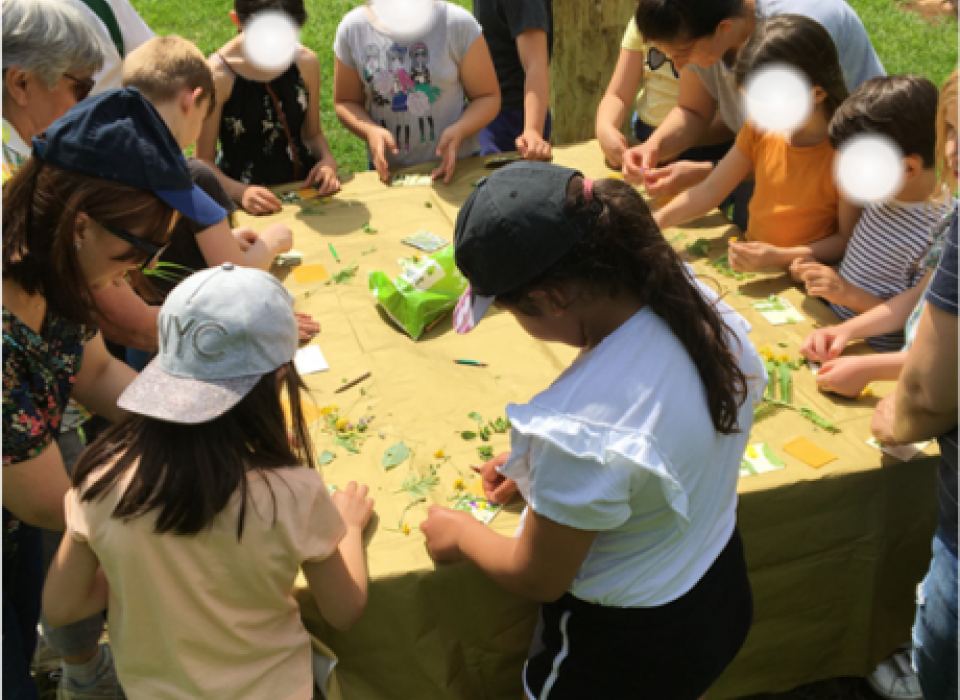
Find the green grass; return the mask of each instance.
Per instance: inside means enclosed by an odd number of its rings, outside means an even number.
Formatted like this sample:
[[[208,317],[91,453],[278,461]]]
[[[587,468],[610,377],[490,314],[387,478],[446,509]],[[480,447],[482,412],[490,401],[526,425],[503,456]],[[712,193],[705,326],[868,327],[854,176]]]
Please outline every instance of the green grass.
[[[958,64],[957,19],[947,18],[931,21],[901,9],[901,3],[894,0],[849,0],[862,19],[888,73],[912,72],[926,76],[940,86]],[[335,117],[332,100],[332,85],[334,58],[332,44],[340,18],[363,0],[306,0],[309,20],[302,34],[302,42],[317,53],[322,68],[321,107],[323,128],[341,168],[356,171],[366,170],[366,156],[364,144],[344,129]],[[195,42],[206,55],[213,53],[236,32],[227,14],[234,4],[229,0],[132,0],[132,4],[157,34],[175,33]],[[469,10],[473,0],[456,0]],[[563,47],[558,45],[555,50],[562,51]]]

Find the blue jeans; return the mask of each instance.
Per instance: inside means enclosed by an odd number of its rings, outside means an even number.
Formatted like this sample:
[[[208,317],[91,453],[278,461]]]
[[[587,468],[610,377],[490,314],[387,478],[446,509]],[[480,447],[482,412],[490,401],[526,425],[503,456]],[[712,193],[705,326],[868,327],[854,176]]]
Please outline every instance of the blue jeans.
[[[40,616],[42,591],[44,578],[41,536],[40,529],[21,523],[15,536],[17,543],[16,553],[9,557],[4,552],[3,580],[2,695],[5,700],[38,700],[38,691],[29,670],[35,649],[37,637],[36,626]],[[4,527],[12,518],[11,513],[3,509]]]
[[[482,130],[477,134],[481,150],[481,155],[486,156],[506,152],[517,151],[516,140],[524,131],[524,109],[504,109]],[[552,115],[548,108],[543,131],[543,140],[549,141],[552,131]]]
[[[925,700],[956,700],[958,696],[957,686],[958,680],[957,658],[958,650],[958,560],[956,555],[949,550],[938,534],[933,541],[933,555],[929,571],[918,588],[917,612],[913,632],[913,659]]]

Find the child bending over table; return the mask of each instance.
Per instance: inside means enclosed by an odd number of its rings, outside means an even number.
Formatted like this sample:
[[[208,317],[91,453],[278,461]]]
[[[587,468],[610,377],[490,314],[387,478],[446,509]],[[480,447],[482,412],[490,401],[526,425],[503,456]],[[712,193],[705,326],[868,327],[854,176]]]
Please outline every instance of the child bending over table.
[[[301,28],[307,21],[303,0],[235,0],[230,16],[239,33],[210,58],[216,88],[217,102],[205,123],[197,145],[197,156],[216,170],[225,189],[249,214],[262,215],[280,211],[281,202],[266,186],[303,180],[303,187],[315,187],[321,195],[332,194],[340,189],[336,163],[321,127],[319,102],[320,84],[320,65],[313,51],[297,43],[294,62],[281,72],[264,72],[245,58],[243,26],[259,13],[269,10],[286,12]]]
[[[801,353],[810,360],[823,363],[816,379],[820,389],[856,398],[871,381],[894,381],[898,379],[922,312],[924,294],[939,260],[948,230],[957,226],[958,208],[955,200],[928,236],[931,242],[925,254],[921,256],[917,267],[921,280],[917,285],[860,315],[855,316],[836,326],[812,331],[801,347]],[[958,184],[958,138],[957,134],[958,90],[958,73],[956,70],[942,87],[936,118],[936,149],[939,159],[939,176],[934,191],[956,191]],[[868,338],[902,330],[906,324],[906,346],[900,352],[875,355],[839,357],[845,346],[852,340]]]
[[[336,58],[334,96],[337,116],[346,128],[367,143],[370,169],[375,169],[383,181],[389,180],[391,170],[441,159],[431,176],[449,182],[454,172],[457,158],[473,156],[481,152],[477,134],[498,115],[501,102],[497,75],[479,24],[469,12],[451,3],[439,0],[431,4],[432,20],[422,36],[412,41],[393,40],[390,28],[383,25],[368,2],[346,14],[337,29],[334,47]]]
[[[817,21],[798,15],[780,15],[760,22],[738,56],[735,71],[737,84],[742,86],[749,74],[770,64],[786,64],[802,72],[812,85],[813,112],[801,129],[789,134],[762,131],[749,120],[738,134],[735,144],[704,182],[677,196],[653,215],[662,230],[702,215],[719,205],[752,171],[757,185],[749,207],[749,227],[745,233],[746,241],[729,243],[730,266],[740,271],[785,270],[798,257],[830,263],[840,260],[860,210],[841,201],[833,177],[835,151],[828,138],[828,126],[834,113],[848,95],[835,44],[829,33]]]
[[[952,212],[950,192],[937,177],[936,130],[938,91],[933,83],[919,76],[899,75],[872,79],[861,85],[834,115],[830,125],[830,142],[837,148],[863,134],[881,134],[896,144],[902,153],[903,186],[891,201],[866,205],[856,225],[839,269],[810,260],[796,259],[791,266],[793,276],[805,284],[808,294],[824,298],[842,321],[866,311],[916,285],[923,274],[921,262],[931,244],[931,232],[940,220]],[[899,351],[905,342],[901,328],[893,332],[867,338],[867,342],[877,351]]]
[[[611,700],[644,697],[693,700],[703,694],[740,650],[752,620],[752,599],[736,517],[738,471],[766,374],[749,338],[747,323],[694,277],[659,231],[640,195],[628,184],[610,179],[593,181],[572,170],[542,163],[521,163],[496,171],[472,193],[458,215],[455,236],[456,264],[471,283],[453,315],[458,332],[470,330],[492,304],[511,314],[531,337],[581,348],[580,356],[549,387],[526,404],[506,407],[512,426],[512,452],[497,472],[495,459],[484,468],[484,492],[503,501],[519,488],[527,503],[522,531],[515,539],[499,535],[467,514],[434,505],[422,526],[431,555],[440,563],[468,559],[507,590],[541,602],[541,622],[523,674],[527,697],[558,699],[596,697]]]
[[[124,391],[117,404],[131,414],[96,441],[81,457],[65,500],[67,531],[45,584],[44,612],[51,625],[62,625],[109,608],[109,630],[120,681],[129,697],[256,698],[310,698],[314,696],[311,645],[291,591],[301,567],[323,617],[334,627],[345,631],[359,619],[367,600],[367,578],[360,536],[373,510],[367,487],[352,483],[331,495],[318,473],[299,398],[303,384],[292,361],[298,344],[292,297],[268,272],[227,264],[192,275],[168,296],[160,315],[161,353]],[[289,437],[280,392],[289,396],[295,442]]]

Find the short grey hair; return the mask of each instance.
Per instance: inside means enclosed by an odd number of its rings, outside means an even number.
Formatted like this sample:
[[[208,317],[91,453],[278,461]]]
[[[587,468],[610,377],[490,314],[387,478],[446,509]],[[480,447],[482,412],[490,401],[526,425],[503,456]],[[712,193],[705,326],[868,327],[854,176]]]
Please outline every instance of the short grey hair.
[[[24,71],[32,73],[50,89],[54,88],[64,73],[93,74],[101,69],[104,59],[104,50],[98,34],[77,9],[64,0],[2,0],[2,71],[5,78],[8,68],[15,66]],[[2,91],[6,92],[6,80]]]

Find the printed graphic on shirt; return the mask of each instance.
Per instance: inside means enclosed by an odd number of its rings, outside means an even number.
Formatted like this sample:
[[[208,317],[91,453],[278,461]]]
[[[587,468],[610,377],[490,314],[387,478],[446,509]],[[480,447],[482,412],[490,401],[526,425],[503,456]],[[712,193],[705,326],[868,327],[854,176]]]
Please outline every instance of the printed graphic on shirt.
[[[409,153],[412,130],[414,140],[419,133],[420,143],[435,142],[437,136],[431,106],[440,97],[441,89],[431,84],[429,51],[425,42],[416,42],[407,47],[392,44],[383,55],[380,46],[373,44],[365,45],[364,54],[363,78],[369,88],[371,99],[370,109],[373,119],[393,134],[397,145],[403,152]]]

